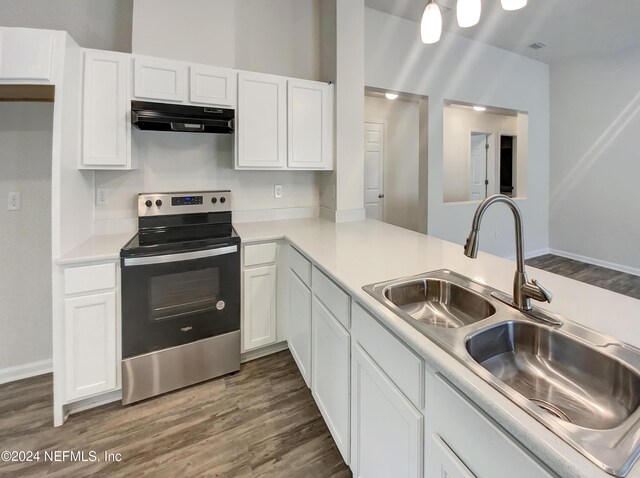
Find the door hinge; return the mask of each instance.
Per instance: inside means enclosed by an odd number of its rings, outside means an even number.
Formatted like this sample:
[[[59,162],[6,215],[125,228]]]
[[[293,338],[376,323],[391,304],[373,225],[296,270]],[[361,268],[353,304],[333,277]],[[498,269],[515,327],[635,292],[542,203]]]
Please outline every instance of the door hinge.
[[[486,179],[484,183],[486,184],[484,185],[486,185],[490,184],[489,183],[488,179],[487,181]]]

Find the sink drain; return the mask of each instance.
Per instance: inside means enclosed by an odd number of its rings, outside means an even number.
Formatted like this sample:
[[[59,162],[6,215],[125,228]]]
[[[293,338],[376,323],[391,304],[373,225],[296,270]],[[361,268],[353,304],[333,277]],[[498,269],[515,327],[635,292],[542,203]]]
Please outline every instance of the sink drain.
[[[561,410],[561,409],[554,405],[544,400],[535,398],[530,398],[529,400],[537,405],[549,413],[557,418],[564,420],[570,423],[572,422],[568,415]]]

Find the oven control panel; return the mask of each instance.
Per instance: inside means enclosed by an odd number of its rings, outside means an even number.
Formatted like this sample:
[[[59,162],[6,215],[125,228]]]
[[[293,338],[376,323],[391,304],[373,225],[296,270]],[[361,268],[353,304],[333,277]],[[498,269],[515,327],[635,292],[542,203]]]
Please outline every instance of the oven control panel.
[[[231,193],[228,189],[218,191],[183,192],[175,193],[146,193],[138,195],[138,216],[143,217],[182,214],[192,213],[225,212],[231,210]]]

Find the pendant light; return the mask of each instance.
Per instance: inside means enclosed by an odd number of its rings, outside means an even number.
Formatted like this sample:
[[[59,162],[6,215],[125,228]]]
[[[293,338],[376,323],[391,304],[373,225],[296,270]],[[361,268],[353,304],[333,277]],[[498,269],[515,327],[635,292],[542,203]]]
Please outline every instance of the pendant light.
[[[527,5],[527,0],[501,0],[501,4],[503,9],[509,11],[521,9]]]
[[[463,28],[471,27],[477,24],[480,18],[481,12],[481,0],[457,0],[456,11],[458,25]]]
[[[442,17],[439,6],[432,0],[429,0],[428,4],[427,4],[422,17],[421,26],[421,39],[424,44],[432,44],[438,42],[440,38],[442,29]]]

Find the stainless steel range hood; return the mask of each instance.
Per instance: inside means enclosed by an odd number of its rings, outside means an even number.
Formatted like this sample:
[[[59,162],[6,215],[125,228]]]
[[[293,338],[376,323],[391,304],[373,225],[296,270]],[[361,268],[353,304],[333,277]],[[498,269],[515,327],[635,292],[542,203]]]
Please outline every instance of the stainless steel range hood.
[[[203,107],[160,103],[136,101],[131,101],[131,119],[132,125],[141,130],[201,133],[230,134],[234,132],[235,110],[216,107]]]

